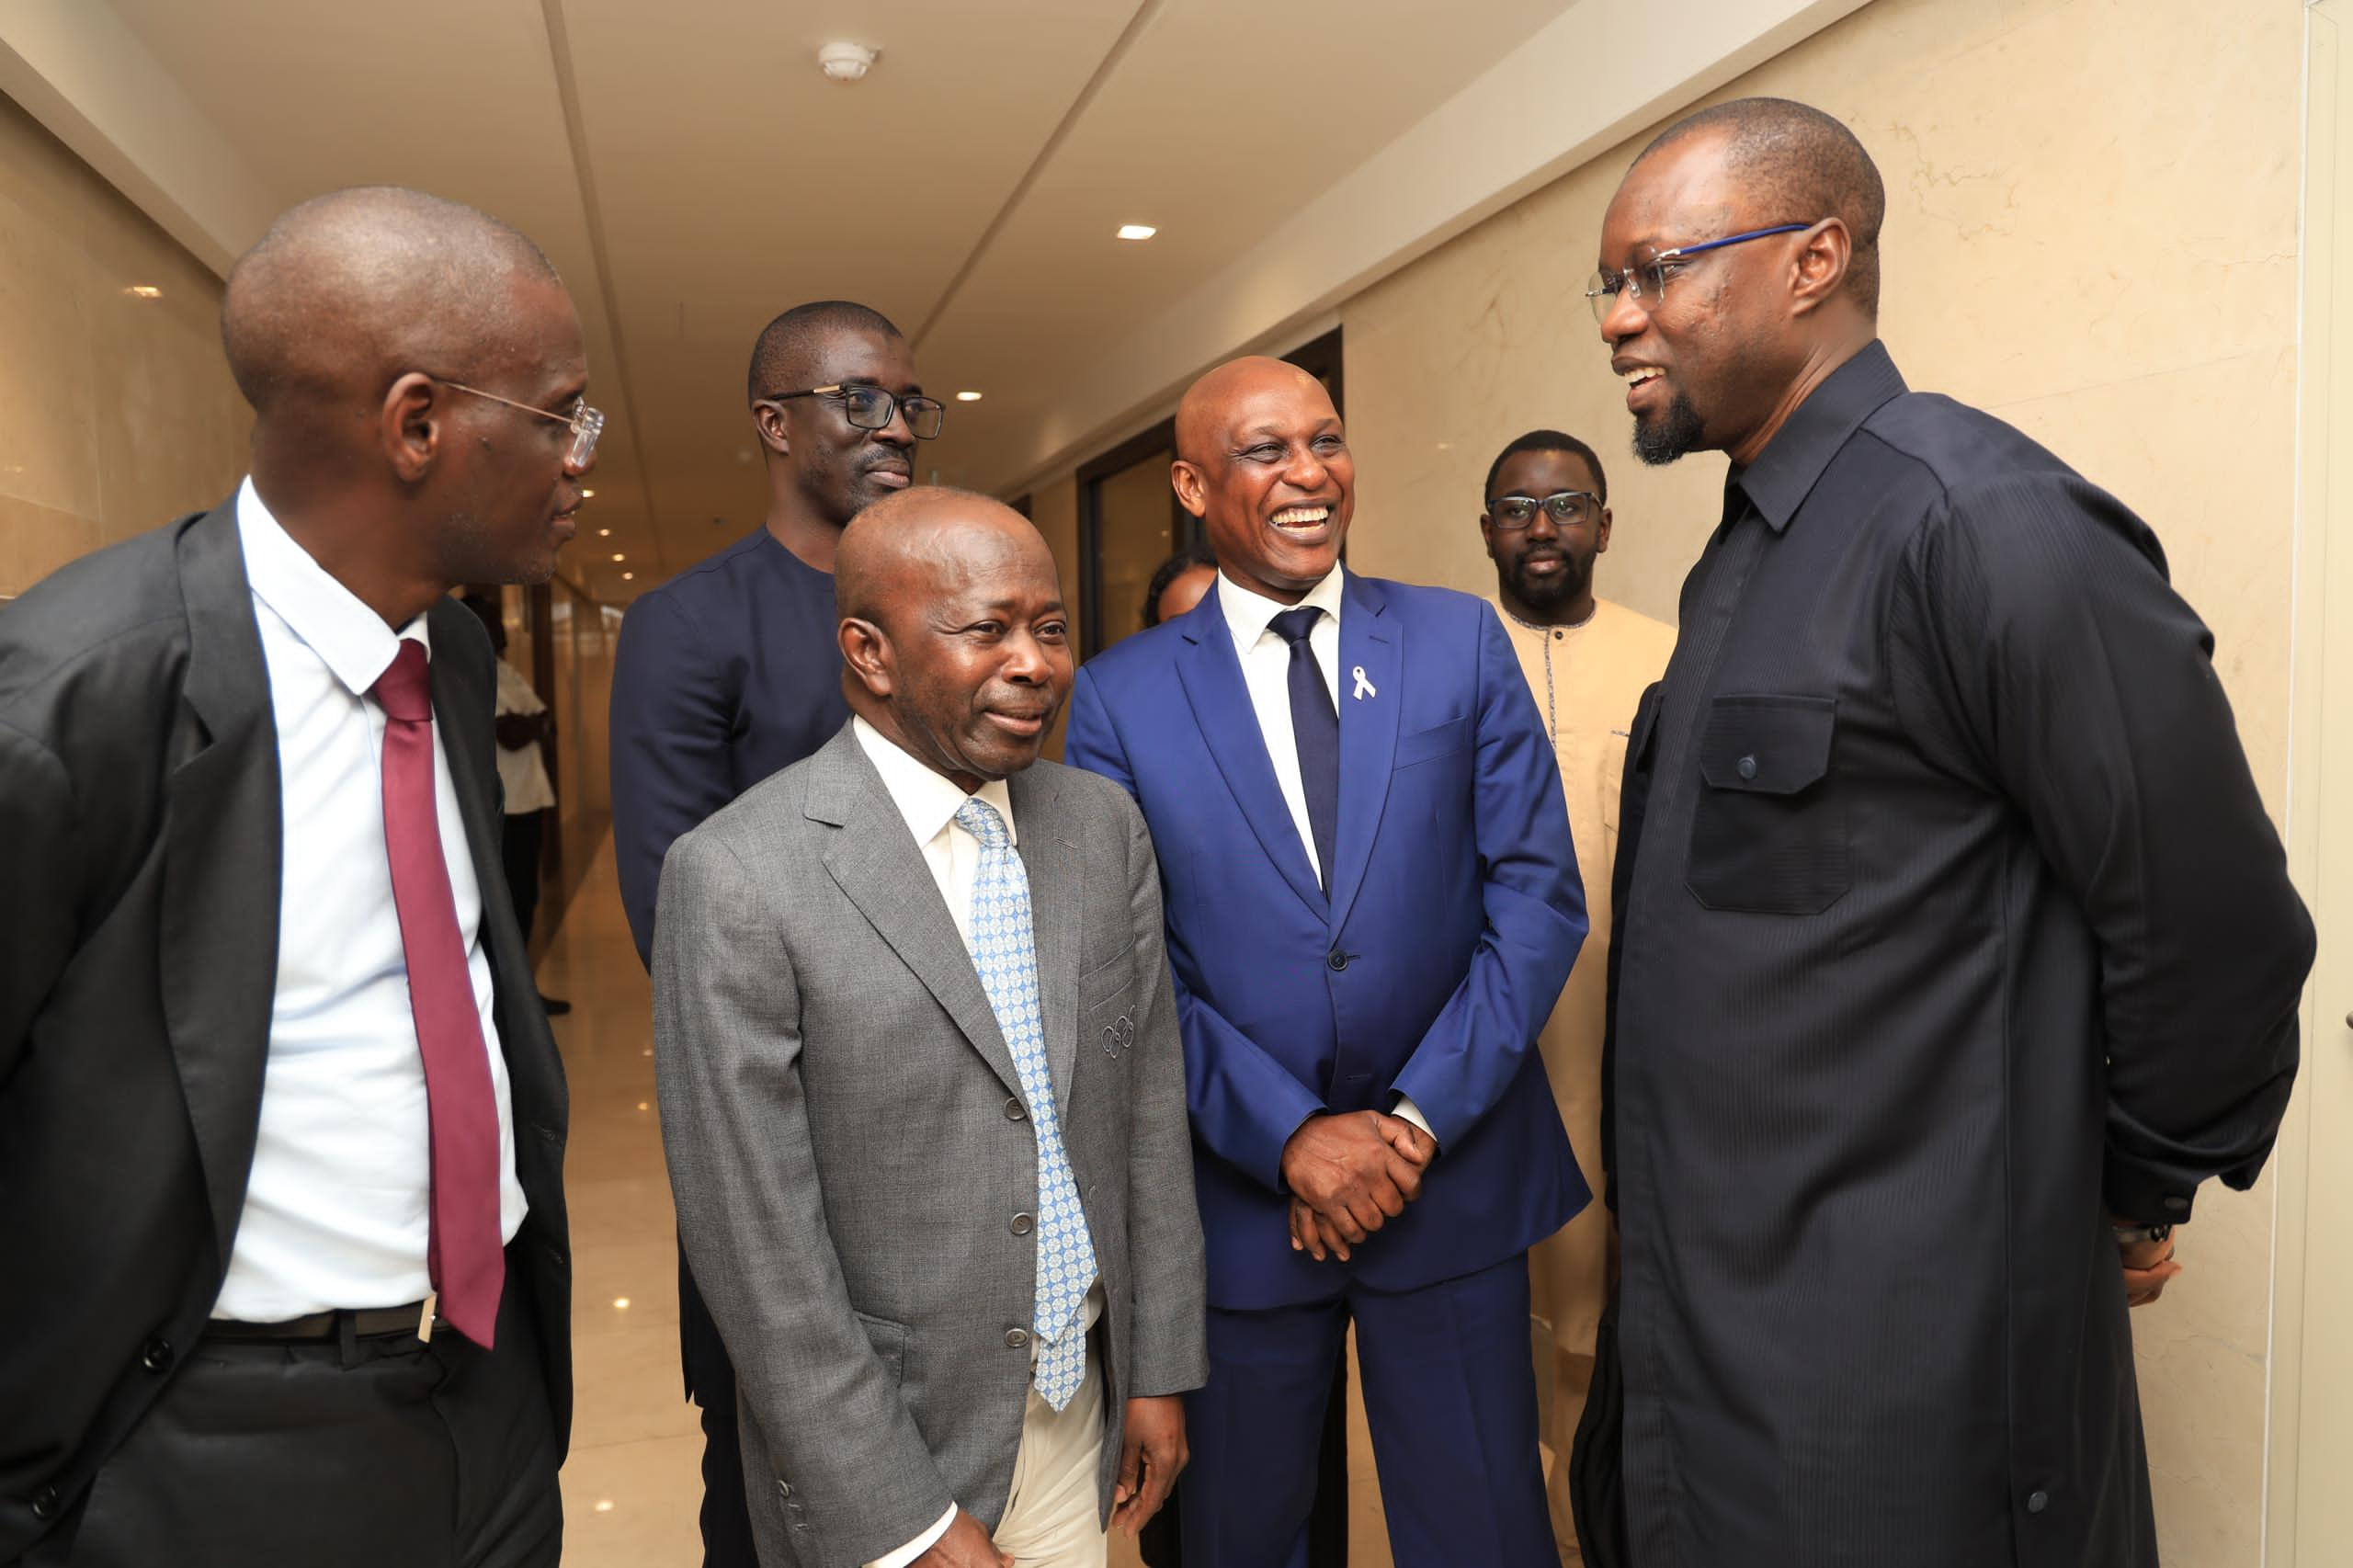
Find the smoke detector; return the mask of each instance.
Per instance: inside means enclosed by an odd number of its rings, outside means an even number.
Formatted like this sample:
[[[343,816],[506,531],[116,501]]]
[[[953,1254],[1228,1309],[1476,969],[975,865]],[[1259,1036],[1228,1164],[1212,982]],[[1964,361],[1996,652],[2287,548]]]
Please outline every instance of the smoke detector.
[[[842,83],[852,83],[864,79],[878,56],[878,51],[853,42],[841,41],[825,44],[818,52],[818,63],[827,79]]]

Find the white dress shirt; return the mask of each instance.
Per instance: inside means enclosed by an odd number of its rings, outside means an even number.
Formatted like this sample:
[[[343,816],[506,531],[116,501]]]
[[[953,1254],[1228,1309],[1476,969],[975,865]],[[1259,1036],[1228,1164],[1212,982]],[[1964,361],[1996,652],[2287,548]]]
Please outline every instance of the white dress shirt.
[[[428,1295],[429,1144],[426,1094],[384,835],[381,763],[386,715],[367,695],[407,638],[431,647],[423,616],[397,633],[313,560],[269,514],[248,478],[237,497],[238,528],[267,672],[281,775],[281,883],[277,972],[256,1149],[227,1275],[212,1312],[218,1318],[272,1323],[332,1309],[406,1305]],[[512,1239],[528,1207],[515,1173],[509,1083],[493,1014],[493,983],[480,932],[482,896],[436,719],[437,818],[485,1045],[500,1128],[501,1237]]]
[[[503,790],[505,814],[529,814],[557,804],[540,743],[534,742],[513,749],[499,744],[496,748],[497,765]],[[495,717],[544,714],[546,707],[526,677],[503,657],[496,660]]]
[[[1309,642],[1336,711],[1339,713],[1339,624],[1344,604],[1344,568],[1337,564],[1294,605],[1286,605],[1243,586],[1221,571],[1215,588],[1237,654],[1260,733],[1303,851],[1319,881],[1330,884],[1316,850],[1305,797],[1289,695],[1290,642],[1270,625],[1277,616],[1297,608],[1313,607],[1324,612],[1309,632]],[[1400,1095],[1392,1111],[1436,1140],[1427,1119],[1411,1099]]]
[[[1008,787],[1003,779],[985,782],[972,795],[887,738],[860,717],[853,718],[854,734],[879,773],[921,852],[968,953],[972,943],[972,903],[983,852],[981,842],[953,819],[968,799],[978,799],[994,807],[1006,824],[1009,840],[1017,847],[1017,835]],[[953,1523],[957,1506],[953,1506],[924,1533],[897,1551],[867,1564],[865,1568],[904,1568],[937,1543]],[[1099,1279],[1085,1298],[1081,1333],[1091,1331],[1104,1306]]]

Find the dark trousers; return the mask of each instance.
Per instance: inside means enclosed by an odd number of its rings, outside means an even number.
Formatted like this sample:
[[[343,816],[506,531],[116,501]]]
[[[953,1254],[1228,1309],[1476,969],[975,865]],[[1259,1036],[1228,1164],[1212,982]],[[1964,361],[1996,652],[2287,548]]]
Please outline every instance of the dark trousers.
[[[81,1505],[24,1559],[27,1568],[554,1568],[563,1544],[556,1447],[534,1327],[511,1275],[492,1351],[483,1351],[444,1327],[426,1345],[413,1332],[295,1344],[202,1339],[125,1441],[106,1461]]]
[[[687,1392],[700,1410],[705,1446],[702,1466],[704,1493],[699,1519],[704,1545],[704,1568],[758,1568],[745,1491],[735,1376],[723,1341],[694,1283],[682,1253],[679,1267],[681,1344]]]
[[[1317,1464],[1315,1488],[1307,1523],[1306,1568],[1348,1568],[1349,1515],[1347,1360],[1339,1358],[1329,1395]],[[1142,1530],[1138,1552],[1148,1568],[1184,1568],[1181,1517],[1183,1481],[1180,1477],[1165,1505]]]
[[[1307,1520],[1334,1369],[1353,1318],[1367,1415],[1377,1460],[1392,1557],[1399,1568],[1558,1568],[1544,1491],[1529,1336],[1529,1286],[1524,1253],[1472,1274],[1399,1294],[1367,1290],[1336,1273],[1338,1293],[1324,1301],[1256,1312],[1209,1311],[1210,1383],[1187,1398],[1190,1463],[1181,1481],[1186,1568],[1292,1568],[1305,1561]]]
[[[503,870],[523,940],[529,944],[540,895],[544,839],[549,809],[506,814],[504,818],[502,840]]]

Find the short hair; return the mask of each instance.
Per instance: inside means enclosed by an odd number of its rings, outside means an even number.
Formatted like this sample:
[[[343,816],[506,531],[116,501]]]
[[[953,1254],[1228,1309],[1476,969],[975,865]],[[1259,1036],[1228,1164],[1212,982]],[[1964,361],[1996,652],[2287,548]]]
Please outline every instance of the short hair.
[[[1714,131],[1724,135],[1726,166],[1768,204],[1771,222],[1813,223],[1832,216],[1841,219],[1852,238],[1852,252],[1845,286],[1866,314],[1875,319],[1880,291],[1879,242],[1886,208],[1885,188],[1878,167],[1855,134],[1840,120],[1809,105],[1780,98],[1749,97],[1701,108],[1669,127],[1646,147],[1635,164],[1695,135]]]
[[[281,214],[232,270],[223,292],[221,324],[225,356],[242,394],[265,417],[281,406],[329,399],[343,388],[388,381],[404,370],[425,369],[437,375],[468,375],[482,358],[501,352],[510,324],[510,292],[517,278],[562,283],[542,250],[510,224],[464,204],[400,187],[375,186],[342,189],[307,200]]]
[[[1576,437],[1557,430],[1536,428],[1514,439],[1502,449],[1488,469],[1482,493],[1483,506],[1493,501],[1495,483],[1504,464],[1514,456],[1528,452],[1563,452],[1581,458],[1593,472],[1598,499],[1606,506],[1608,498],[1607,479],[1602,463],[1591,447]]]
[[[775,317],[761,332],[753,348],[747,374],[747,403],[783,391],[802,390],[789,384],[801,377],[818,351],[820,337],[835,330],[873,332],[895,340],[905,336],[889,318],[869,306],[848,301],[830,300],[800,304]]]
[[[1198,543],[1188,546],[1173,554],[1155,570],[1148,585],[1142,608],[1142,623],[1147,628],[1159,625],[1161,621],[1158,608],[1161,598],[1176,579],[1190,571],[1201,568],[1217,569],[1217,559],[1206,545]]]

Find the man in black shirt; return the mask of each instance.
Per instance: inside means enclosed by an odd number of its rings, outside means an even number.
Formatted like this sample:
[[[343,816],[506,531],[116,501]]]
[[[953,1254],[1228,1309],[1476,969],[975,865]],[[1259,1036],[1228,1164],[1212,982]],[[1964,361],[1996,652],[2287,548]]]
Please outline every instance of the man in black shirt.
[[[915,443],[938,435],[942,405],[920,392],[909,344],[887,317],[861,304],[835,301],[801,305],[775,318],[755,343],[746,387],[751,416],[762,445],[771,499],[762,528],[634,601],[625,616],[616,657],[611,710],[611,787],[615,853],[625,909],[642,959],[650,955],[660,869],[671,844],[756,784],[816,751],[847,722],[832,570],[841,531],[863,507],[913,482]],[[701,1408],[706,1444],[702,1525],[706,1568],[754,1568],[756,1560],[744,1492],[733,1369],[681,1258],[681,1338],[688,1392]]]
[[[1614,999],[1614,1187],[1622,1228],[1625,1505],[1633,1562],[1650,1565],[2154,1565],[2157,1557],[2126,1312],[2172,1273],[2170,1236],[2208,1176],[2247,1187],[2270,1151],[2297,1064],[2296,1007],[2313,943],[2211,660],[2211,636],[2171,588],[2155,537],[2121,505],[2001,422],[1940,397],[1910,392],[1875,332],[1882,185],[1862,146],[1835,119],[1786,101],[1739,100],[1671,128],[1635,162],[1607,213],[1593,299],[1648,462],[1710,449],[1731,458],[1722,521],[1683,588],[1677,650],[1632,739]]]

